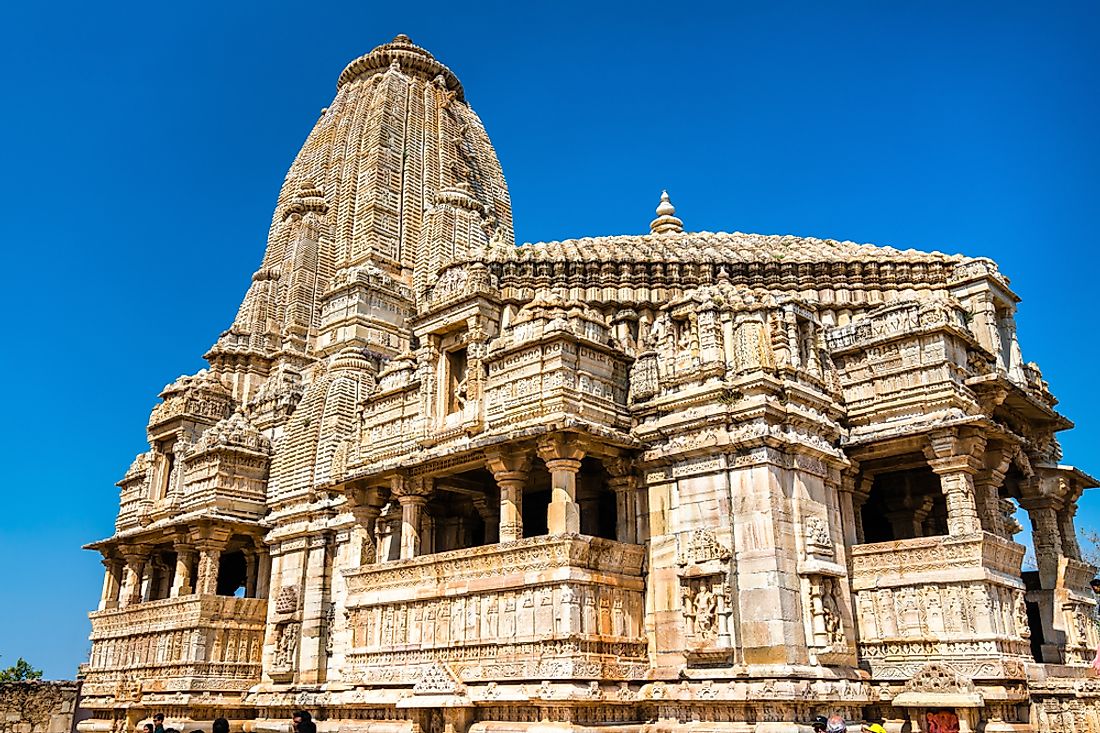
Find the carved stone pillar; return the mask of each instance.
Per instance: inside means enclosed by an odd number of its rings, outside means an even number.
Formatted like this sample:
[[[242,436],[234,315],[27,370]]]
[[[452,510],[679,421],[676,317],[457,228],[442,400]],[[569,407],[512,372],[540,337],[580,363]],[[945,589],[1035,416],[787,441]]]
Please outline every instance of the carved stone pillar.
[[[1001,509],[999,489],[1004,480],[1005,474],[995,469],[986,469],[978,474],[976,478],[976,502],[980,512],[980,523],[984,530],[1001,537],[1008,537],[1003,513]]]
[[[908,496],[894,497],[889,510],[884,512],[884,516],[890,523],[895,537],[919,537],[924,535],[923,525],[934,504],[933,497],[927,496],[920,498]]]
[[[360,535],[362,544],[359,553],[358,566],[373,564],[378,561],[378,539],[376,535],[378,519],[385,503],[378,487],[346,489],[349,507],[361,530]]]
[[[1021,349],[1018,341],[1016,323],[1013,315],[1007,314],[998,319],[998,333],[1004,333],[1006,337],[1004,347],[1005,351],[1003,359],[1010,380],[1020,385],[1026,385],[1027,381]]]
[[[420,477],[414,478],[398,476],[393,479],[392,492],[397,498],[401,508],[401,526],[400,559],[408,559],[418,556],[421,551],[422,512],[431,490],[431,480]]]
[[[987,446],[985,458],[985,468],[975,476],[976,502],[979,510],[981,525],[984,530],[1001,537],[1010,538],[1001,504],[1000,490],[1012,460],[1016,448],[1002,443],[996,447]]]
[[[177,542],[174,547],[176,554],[176,561],[172,587],[170,593],[172,598],[191,594],[193,589],[194,546],[184,542]]]
[[[616,539],[621,542],[628,543],[638,543],[637,530],[637,478],[633,471],[632,463],[625,459],[612,459],[604,462],[605,467],[611,475],[608,483],[616,498]]]
[[[257,550],[257,576],[256,597],[266,599],[269,595],[272,570],[271,563],[271,557],[266,545],[258,543]]]
[[[359,565],[374,564],[378,558],[378,549],[377,526],[382,507],[380,504],[355,507],[353,511],[356,521],[362,526],[362,543],[359,555]]]
[[[221,554],[230,533],[226,531],[204,537],[195,542],[198,552],[198,566],[196,576],[195,593],[201,595],[215,595],[217,591]]]
[[[580,520],[580,533],[589,536],[599,536],[601,523],[599,493],[601,488],[596,480],[596,476],[578,474],[576,478],[576,487],[575,498],[578,508]]]
[[[585,452],[577,440],[560,435],[543,437],[538,443],[538,454],[544,461],[551,475],[551,500],[548,510],[547,522],[549,534],[580,534],[580,514],[576,499],[576,478]]]
[[[924,452],[932,469],[940,478],[941,489],[946,497],[948,520],[948,533],[953,536],[971,534],[981,531],[975,492],[974,476],[982,467],[981,458],[984,452],[985,438],[974,432],[961,436],[959,431],[953,429],[936,432],[929,436],[929,443]]]
[[[242,552],[245,562],[245,597],[252,598],[256,598],[257,566],[257,554],[252,548],[243,548]]]
[[[1080,560],[1082,556],[1076,534],[1074,519],[1077,509],[1076,501],[1066,504],[1057,514],[1057,519],[1063,554],[1072,559]]]
[[[854,484],[854,490],[852,494],[853,510],[853,517],[855,525],[855,531],[856,541],[861,544],[866,542],[862,513],[862,509],[868,500],[874,483],[874,476],[863,475]]]
[[[105,556],[102,560],[105,571],[104,579],[99,610],[116,609],[119,605],[119,599],[121,588],[123,569],[123,561],[117,558]]]
[[[168,567],[162,555],[158,553],[150,556],[150,559],[146,566],[148,577],[144,592],[143,600],[147,601],[156,600],[168,597],[169,589]]]
[[[995,355],[997,364],[1001,368],[1005,370],[1006,366],[1003,358],[999,332],[997,328],[997,321],[996,312],[991,293],[987,289],[971,300],[970,309],[973,315],[971,329],[980,344],[986,349]]]
[[[307,541],[307,552],[305,560],[305,571],[298,663],[298,682],[305,684],[317,684],[325,681],[327,668],[327,637],[330,632],[328,612],[331,606],[331,584],[335,552],[332,533],[325,531],[310,535]]]
[[[149,553],[149,549],[144,547],[129,547],[121,550],[126,564],[123,590],[121,596],[121,606],[127,606],[136,604],[141,602],[142,584],[143,576]]]
[[[524,490],[527,484],[530,468],[530,454],[525,451],[506,452],[500,451],[491,451],[486,453],[486,466],[492,472],[500,491],[499,542],[513,542],[523,537],[522,503]]]
[[[793,310],[788,309],[783,312],[783,318],[787,341],[789,345],[789,357],[790,365],[795,368],[802,367],[799,345],[799,339],[796,316]]]
[[[1052,498],[1040,498],[1036,499],[1025,499],[1021,503],[1028,513],[1032,524],[1032,533],[1035,555],[1040,577],[1041,588],[1050,590],[1056,587],[1058,575],[1059,559],[1063,552],[1062,539],[1058,521],[1058,502]]]
[[[472,498],[473,505],[484,523],[484,534],[485,544],[495,544],[499,541],[500,507],[500,501],[491,501],[489,496],[483,494]]]
[[[861,507],[866,498],[862,497],[857,507],[855,497],[856,489],[859,483],[856,469],[847,469],[841,473],[838,485],[838,500],[845,546],[849,547],[862,542],[862,530],[860,516]]]

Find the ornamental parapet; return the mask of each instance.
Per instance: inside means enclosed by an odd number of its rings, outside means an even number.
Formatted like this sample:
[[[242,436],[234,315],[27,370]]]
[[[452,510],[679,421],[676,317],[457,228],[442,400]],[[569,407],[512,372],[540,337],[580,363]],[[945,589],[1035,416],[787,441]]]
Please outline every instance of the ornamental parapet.
[[[146,602],[127,607],[93,612],[89,614],[93,628],[91,636],[92,640],[123,635],[190,628],[199,623],[232,622],[263,622],[266,617],[266,599],[211,595],[190,595]]]
[[[149,436],[163,436],[166,432],[175,428],[176,421],[189,419],[199,423],[213,424],[231,415],[234,401],[228,391],[213,373],[201,369],[196,375],[183,375],[164,388],[160,394],[162,401],[152,409],[148,423]]]
[[[860,634],[859,655],[877,680],[908,679],[928,662],[945,660],[971,678],[1022,678],[1030,658],[1030,634],[1022,581],[1018,578],[1025,547],[985,532],[961,536],[939,536],[853,546],[851,550],[852,582]]]
[[[349,592],[349,605],[356,605],[356,594],[369,593],[370,602],[364,599],[361,606],[371,602],[384,590],[399,589],[403,597],[411,597],[406,589],[419,587],[429,583],[452,585],[456,582],[492,578],[506,582],[509,577],[565,568],[596,573],[601,575],[640,577],[645,553],[644,547],[598,538],[581,536],[561,537],[534,536],[512,542],[458,550],[365,566],[344,572]]]
[[[572,415],[599,425],[621,430],[629,429],[630,422],[627,400],[628,370],[632,359],[622,351],[600,314],[577,302],[549,298],[535,300],[523,307],[513,321],[489,347],[486,361],[488,372],[485,384],[485,412],[489,430],[515,429],[519,426],[542,422],[555,415]]]
[[[643,547],[585,536],[542,537],[391,562],[347,572],[349,623],[354,632],[344,671],[344,680],[425,687],[451,693],[464,683],[479,680],[538,679],[641,679],[648,668],[644,621]]]
[[[243,692],[259,681],[267,600],[198,594],[138,604],[132,607],[92,612],[91,656],[86,671],[83,692],[88,707],[108,706],[138,698],[145,692],[203,692],[210,691]]]
[[[880,585],[913,582],[913,574],[939,573],[957,571],[991,571],[1018,578],[1025,550],[1022,545],[986,532],[965,536],[933,536],[886,542],[857,545],[851,548],[854,583],[858,589],[861,582],[871,585]]]
[[[913,299],[882,306],[846,326],[831,329],[826,335],[826,342],[838,370],[854,441],[896,431],[908,425],[920,425],[949,417],[977,414],[980,399],[968,385],[968,379],[989,369],[990,355],[982,349],[969,329],[966,312],[959,303],[948,300],[919,300]]]

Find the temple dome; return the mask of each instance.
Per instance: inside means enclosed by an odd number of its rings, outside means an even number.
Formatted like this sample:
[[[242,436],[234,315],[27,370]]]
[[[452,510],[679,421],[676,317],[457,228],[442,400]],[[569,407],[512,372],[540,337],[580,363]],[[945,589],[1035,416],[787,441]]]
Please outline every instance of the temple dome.
[[[462,86],[453,72],[434,58],[432,54],[425,49],[414,44],[408,36],[399,33],[391,42],[377,46],[370,52],[350,62],[340,75],[337,85],[338,89],[351,81],[372,75],[386,70],[396,63],[404,72],[415,74],[429,80],[442,77],[447,88],[455,92],[459,101],[465,101]]]
[[[272,448],[271,441],[258,430],[241,410],[237,410],[231,415],[223,419],[204,432],[191,451],[195,454],[221,447],[241,448],[262,453],[271,453]]]
[[[366,265],[377,268],[393,281],[393,296],[415,309],[415,283],[429,282],[443,261],[461,258],[468,248],[490,241],[514,246],[510,198],[501,166],[483,124],[467,103],[459,79],[428,52],[402,35],[350,63],[339,77],[335,99],[321,114],[288,171],[274,211],[264,258],[234,321],[207,356],[214,362],[235,362],[258,355],[268,359],[313,354],[322,327],[324,300],[337,273]],[[442,233],[463,231],[461,242],[437,242]],[[459,227],[449,221],[458,201],[464,219]],[[433,212],[438,212],[435,226],[429,226]]]

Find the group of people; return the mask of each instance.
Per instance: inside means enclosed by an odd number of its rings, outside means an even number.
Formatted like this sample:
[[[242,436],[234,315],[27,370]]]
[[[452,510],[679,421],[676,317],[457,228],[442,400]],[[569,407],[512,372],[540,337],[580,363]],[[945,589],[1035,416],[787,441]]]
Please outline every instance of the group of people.
[[[830,717],[818,716],[810,723],[814,733],[846,733],[848,729],[845,719],[838,714]],[[309,712],[300,710],[294,712],[292,718],[292,727],[293,733],[317,733],[317,726]],[[144,724],[143,733],[181,733],[177,729],[164,727],[164,713],[157,713],[152,717],[153,722]],[[229,722],[224,718],[218,718],[213,721],[211,733],[229,733]],[[868,723],[861,727],[861,733],[887,733],[880,723]],[[201,733],[201,731],[195,731],[190,733]]]
[[[819,716],[815,717],[810,723],[814,733],[846,733],[848,729],[845,719],[839,715],[833,715],[829,717]],[[887,733],[885,729],[880,723],[873,722],[861,725],[861,733]]]
[[[309,712],[300,710],[293,713],[292,720],[293,733],[317,733],[317,727]],[[157,713],[152,718],[153,722],[144,724],[142,733],[182,733],[177,729],[164,727],[165,717],[163,713]],[[211,733],[230,733],[229,721],[224,718],[216,718],[212,724]],[[188,733],[202,733],[202,731],[192,731]]]

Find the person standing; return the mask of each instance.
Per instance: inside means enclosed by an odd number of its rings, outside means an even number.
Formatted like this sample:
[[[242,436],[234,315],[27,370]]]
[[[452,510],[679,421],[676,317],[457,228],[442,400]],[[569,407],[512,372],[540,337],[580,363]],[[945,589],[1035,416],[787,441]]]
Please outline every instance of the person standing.
[[[165,733],[164,722],[165,718],[164,714],[159,712],[153,715],[153,733]]]
[[[310,712],[300,710],[294,712],[292,718],[292,727],[293,733],[303,733],[300,726],[304,723],[312,723],[312,718]]]

